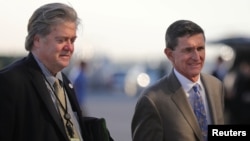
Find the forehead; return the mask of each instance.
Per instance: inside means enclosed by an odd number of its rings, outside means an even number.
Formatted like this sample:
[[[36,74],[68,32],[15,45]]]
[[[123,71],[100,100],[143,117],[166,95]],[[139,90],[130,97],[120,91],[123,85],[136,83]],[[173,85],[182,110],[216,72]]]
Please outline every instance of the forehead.
[[[51,32],[49,33],[54,34],[63,34],[68,35],[68,34],[72,36],[72,34],[75,35],[76,33],[77,27],[76,23],[72,22],[65,22],[63,23],[62,23],[54,25],[51,26]]]
[[[193,35],[186,35],[182,37],[180,37],[177,39],[178,43],[177,47],[181,47],[179,46],[184,47],[203,46],[205,45],[205,38],[203,34],[197,34]]]

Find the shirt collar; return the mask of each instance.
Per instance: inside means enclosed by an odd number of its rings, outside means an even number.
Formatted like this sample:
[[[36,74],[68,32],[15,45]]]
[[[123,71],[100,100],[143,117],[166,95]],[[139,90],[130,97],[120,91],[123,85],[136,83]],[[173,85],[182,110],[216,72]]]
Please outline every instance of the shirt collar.
[[[56,74],[56,76],[53,76],[49,71],[44,65],[38,58],[34,53],[33,55],[36,61],[41,69],[43,74],[44,74],[45,77],[52,86],[56,80],[57,79],[59,79],[62,83],[63,81],[61,71]]]
[[[194,85],[199,84],[199,89],[201,89],[201,87],[202,83],[201,85],[200,75],[198,81],[194,82],[191,81],[184,76],[175,69],[174,68],[174,72],[177,78],[181,84],[182,87],[187,94],[190,90],[191,90]]]

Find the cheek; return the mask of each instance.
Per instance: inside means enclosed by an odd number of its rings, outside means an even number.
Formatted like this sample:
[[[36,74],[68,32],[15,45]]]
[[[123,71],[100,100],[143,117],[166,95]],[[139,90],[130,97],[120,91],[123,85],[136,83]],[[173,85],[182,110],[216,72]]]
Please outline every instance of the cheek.
[[[202,59],[205,60],[206,55],[205,52],[202,56]]]

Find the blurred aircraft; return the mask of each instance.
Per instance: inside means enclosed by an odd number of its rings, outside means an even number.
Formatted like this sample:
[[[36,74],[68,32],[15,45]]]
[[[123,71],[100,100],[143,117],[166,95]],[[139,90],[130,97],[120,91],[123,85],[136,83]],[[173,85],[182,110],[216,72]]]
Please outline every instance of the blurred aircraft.
[[[240,62],[245,61],[250,62],[250,56],[249,58],[250,52],[250,38],[246,37],[234,37],[230,38],[227,38],[218,40],[213,42],[213,44],[224,44],[230,47],[234,50],[235,56],[233,63],[233,64],[230,69],[232,71],[239,67]]]

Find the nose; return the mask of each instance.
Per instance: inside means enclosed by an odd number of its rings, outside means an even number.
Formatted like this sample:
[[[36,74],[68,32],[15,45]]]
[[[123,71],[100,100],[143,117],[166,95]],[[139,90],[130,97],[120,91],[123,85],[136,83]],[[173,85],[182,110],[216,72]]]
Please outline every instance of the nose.
[[[192,54],[192,58],[195,59],[199,59],[200,55],[199,51],[195,49],[194,49]]]
[[[64,49],[72,52],[74,49],[74,44],[69,40],[66,44],[64,48]]]

